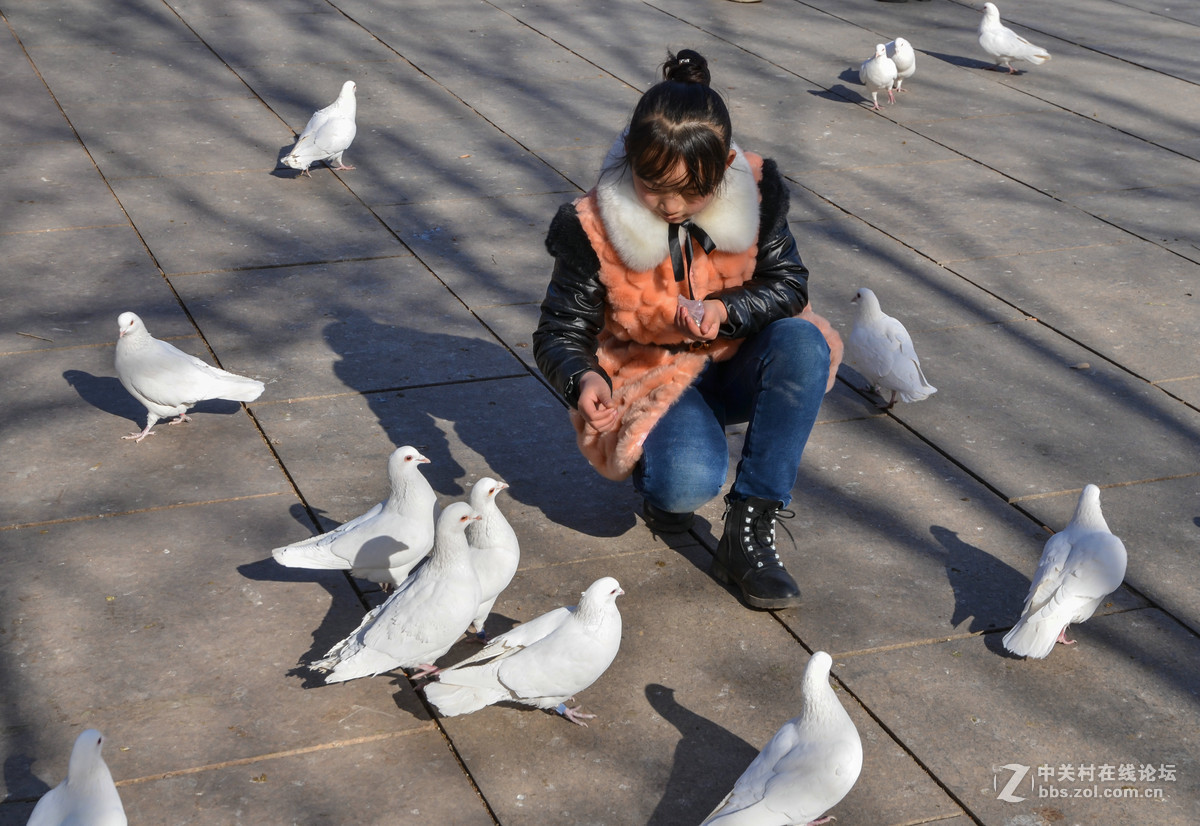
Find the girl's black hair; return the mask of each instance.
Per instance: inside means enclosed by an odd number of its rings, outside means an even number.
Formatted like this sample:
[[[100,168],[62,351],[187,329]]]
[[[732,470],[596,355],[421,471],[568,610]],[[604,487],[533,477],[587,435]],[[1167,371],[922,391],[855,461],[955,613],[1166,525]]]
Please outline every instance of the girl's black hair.
[[[668,187],[679,186],[702,197],[713,193],[723,181],[732,140],[732,124],[726,104],[709,85],[711,78],[706,59],[694,50],[685,49],[675,54],[670,54],[662,66],[663,80],[647,91],[636,106],[625,139],[625,161],[639,178]],[[679,178],[675,172],[681,160],[687,170],[686,178]]]

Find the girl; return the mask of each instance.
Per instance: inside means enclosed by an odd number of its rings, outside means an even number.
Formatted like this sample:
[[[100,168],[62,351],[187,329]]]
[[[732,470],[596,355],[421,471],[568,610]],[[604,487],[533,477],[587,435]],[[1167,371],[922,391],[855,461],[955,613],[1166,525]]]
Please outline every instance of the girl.
[[[533,341],[538,368],[572,406],[571,416],[582,452],[602,476],[617,480],[630,477],[643,499],[643,515],[650,529],[666,533],[688,531],[696,509],[719,494],[727,474],[726,424],[747,422],[744,447],[726,503],[725,526],[711,569],[715,579],[737,587],[746,603],[759,609],[798,606],[801,593],[775,550],[775,521],[790,500],[803,450],[840,357],[841,341],[831,327],[807,308],[807,272],[787,224],[788,193],[775,165],[734,145],[728,109],[711,87],[706,60],[695,51],[683,50],[662,65],[664,80],[642,95],[628,127],[611,148],[594,189],[557,212],[545,243],[556,261]]]

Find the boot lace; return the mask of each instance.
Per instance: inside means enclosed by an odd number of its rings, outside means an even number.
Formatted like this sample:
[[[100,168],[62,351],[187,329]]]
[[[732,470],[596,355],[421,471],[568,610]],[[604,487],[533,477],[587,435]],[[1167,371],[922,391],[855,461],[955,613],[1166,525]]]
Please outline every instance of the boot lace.
[[[742,544],[749,558],[756,568],[762,568],[768,565],[782,565],[776,546],[776,527],[778,520],[794,518],[795,513],[788,509],[767,507],[761,508],[752,505],[747,507],[747,513],[742,526]],[[794,545],[794,538],[786,526],[779,523]]]

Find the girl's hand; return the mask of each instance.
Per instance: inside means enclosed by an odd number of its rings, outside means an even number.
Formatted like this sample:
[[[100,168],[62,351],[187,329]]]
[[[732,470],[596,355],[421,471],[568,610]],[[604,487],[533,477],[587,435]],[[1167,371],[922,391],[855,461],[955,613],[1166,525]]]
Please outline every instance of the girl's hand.
[[[587,371],[580,379],[579,385],[580,389],[577,407],[587,426],[603,434],[612,430],[617,426],[617,409],[613,403],[610,388],[604,378],[594,371]]]
[[[725,304],[716,298],[703,301],[704,313],[701,323],[697,324],[688,311],[682,306],[677,310],[676,319],[677,327],[694,339],[708,341],[716,339],[721,325],[729,318]]]

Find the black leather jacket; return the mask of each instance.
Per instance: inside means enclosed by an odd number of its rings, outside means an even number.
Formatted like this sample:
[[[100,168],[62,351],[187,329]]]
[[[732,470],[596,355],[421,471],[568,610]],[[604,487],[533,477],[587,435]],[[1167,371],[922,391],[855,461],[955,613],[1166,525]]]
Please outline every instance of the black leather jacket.
[[[537,366],[550,383],[573,407],[578,403],[578,382],[583,373],[591,369],[611,381],[596,361],[597,337],[604,324],[606,290],[599,280],[600,262],[578,218],[573,204],[564,204],[553,219],[546,240],[547,250],[556,258],[551,280],[541,307],[540,321],[532,339]],[[760,190],[762,194],[757,262],[753,277],[743,285],[704,297],[722,299],[729,316],[718,332],[721,338],[748,338],[776,319],[798,315],[808,303],[807,272],[787,223],[789,194],[774,162],[765,159]]]

